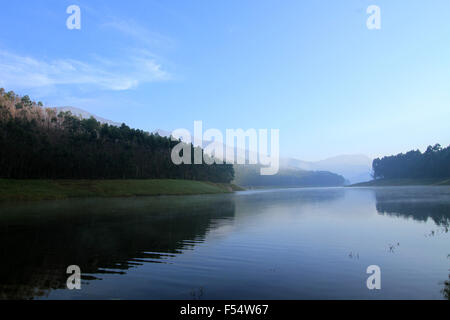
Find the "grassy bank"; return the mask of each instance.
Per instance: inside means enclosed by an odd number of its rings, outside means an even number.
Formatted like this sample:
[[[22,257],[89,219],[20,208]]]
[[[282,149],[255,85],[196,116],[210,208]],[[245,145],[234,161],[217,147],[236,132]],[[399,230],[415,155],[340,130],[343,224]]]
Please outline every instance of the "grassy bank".
[[[355,184],[349,187],[361,187],[382,186],[402,186],[427,185],[425,186],[434,185],[450,185],[450,179],[378,179],[380,180],[375,180],[367,182]]]
[[[75,198],[90,197],[121,197],[144,196],[167,195],[181,195],[208,194],[227,193],[239,190],[239,187],[228,184],[218,184],[207,182],[184,180],[75,180],[20,180],[0,179],[0,201],[19,200],[24,200],[28,201]]]

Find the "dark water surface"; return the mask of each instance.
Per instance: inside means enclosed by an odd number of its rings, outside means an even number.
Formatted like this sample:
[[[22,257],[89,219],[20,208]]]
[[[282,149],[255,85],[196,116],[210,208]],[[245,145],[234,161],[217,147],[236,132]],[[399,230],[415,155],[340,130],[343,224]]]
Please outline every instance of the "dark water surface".
[[[249,191],[228,195],[110,199],[86,199],[0,205],[0,298],[7,299],[262,299],[444,299],[450,264],[450,239],[448,231],[450,220],[450,187],[394,187],[390,188],[332,188]],[[66,268],[70,265],[80,265],[83,277],[81,290],[66,290]],[[368,290],[366,284],[368,265],[378,265],[381,269],[381,290]]]

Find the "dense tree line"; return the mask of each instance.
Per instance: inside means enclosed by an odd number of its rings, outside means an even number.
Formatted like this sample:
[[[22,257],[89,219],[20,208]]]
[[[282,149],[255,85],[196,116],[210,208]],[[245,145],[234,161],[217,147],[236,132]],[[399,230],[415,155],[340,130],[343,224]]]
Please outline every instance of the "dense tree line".
[[[198,180],[216,182],[230,182],[234,176],[233,165],[174,165],[171,160],[171,149],[180,142],[139,130],[133,129],[123,124],[119,127],[99,123],[95,118],[83,119],[74,116],[68,112],[57,113],[55,109],[43,107],[42,103],[35,103],[27,96],[21,97],[12,92],[6,92],[0,88],[0,178],[92,179],[148,179],[161,178]],[[191,144],[192,156],[194,148]]]
[[[422,153],[418,150],[408,152],[404,154],[402,153],[397,155],[384,157],[381,159],[378,158],[373,161],[373,175],[375,179],[380,178],[389,179],[406,178],[411,179],[434,178],[450,178],[450,146],[446,148],[442,148],[438,143],[434,146],[429,146],[426,151]]]

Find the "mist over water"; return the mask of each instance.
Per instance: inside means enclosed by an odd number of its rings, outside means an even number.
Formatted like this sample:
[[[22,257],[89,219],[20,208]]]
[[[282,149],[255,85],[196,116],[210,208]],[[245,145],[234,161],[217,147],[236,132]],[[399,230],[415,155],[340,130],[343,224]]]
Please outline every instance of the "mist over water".
[[[449,257],[450,187],[397,187],[393,188],[324,188],[248,191],[227,195],[134,198],[120,199],[86,199],[4,204],[0,205],[0,240],[2,244],[0,272],[0,298],[8,299],[305,299],[444,299],[444,281],[448,279],[450,263]],[[66,268],[70,265],[80,265],[83,280],[81,290],[66,290]],[[378,265],[381,269],[381,290],[367,290],[368,265]]]

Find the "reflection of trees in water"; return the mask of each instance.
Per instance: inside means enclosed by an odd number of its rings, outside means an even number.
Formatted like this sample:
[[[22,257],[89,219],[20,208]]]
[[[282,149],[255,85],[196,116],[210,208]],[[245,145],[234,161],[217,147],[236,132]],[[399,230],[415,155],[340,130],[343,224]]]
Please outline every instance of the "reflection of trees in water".
[[[448,228],[450,224],[450,203],[449,198],[444,199],[431,192],[427,195],[426,191],[420,192],[420,188],[416,194],[410,193],[406,196],[403,194],[396,194],[385,189],[383,190],[375,190],[376,202],[376,209],[381,214],[405,218],[411,218],[418,221],[427,221],[429,217],[434,221],[436,225]]]
[[[449,274],[449,279],[444,282],[444,288],[442,289],[442,293],[445,299],[446,299],[450,300],[450,276]]]
[[[317,204],[326,204],[340,199],[345,196],[345,190],[342,188],[306,188],[302,189],[294,188],[281,189],[274,191],[273,189],[269,189],[265,192],[264,188],[253,193],[251,192],[246,195],[246,200],[241,205],[251,206],[253,211],[257,211],[267,206],[267,204],[280,206],[295,206]],[[267,196],[266,192],[270,192],[270,197]],[[248,198],[252,201],[247,201]]]
[[[448,280],[444,281],[444,287],[441,291],[445,299],[450,300],[450,275],[449,273]],[[450,259],[450,254],[449,255],[448,253],[447,258]]]
[[[415,220],[424,222],[431,218],[440,229],[431,231],[427,236],[434,236],[443,233],[448,233],[450,225],[450,207],[449,194],[436,192],[436,190],[431,188],[423,189],[412,189],[407,192],[397,192],[390,189],[385,189],[375,190],[376,202],[376,208],[378,213],[393,216],[405,218],[411,218]],[[444,287],[441,291],[445,299],[450,300],[450,274],[448,280],[443,282]]]
[[[234,217],[234,204],[230,198],[199,197],[183,198],[170,197],[149,199],[93,200],[89,202],[61,202],[57,205],[50,202],[22,208],[2,209],[0,220],[0,240],[2,247],[0,254],[0,299],[27,299],[47,295],[51,289],[65,289],[67,279],[66,268],[70,265],[79,265],[82,271],[84,282],[96,279],[92,274],[123,273],[130,268],[147,262],[165,263],[168,258],[194,246],[196,242],[202,241],[216,219],[226,219]]]

